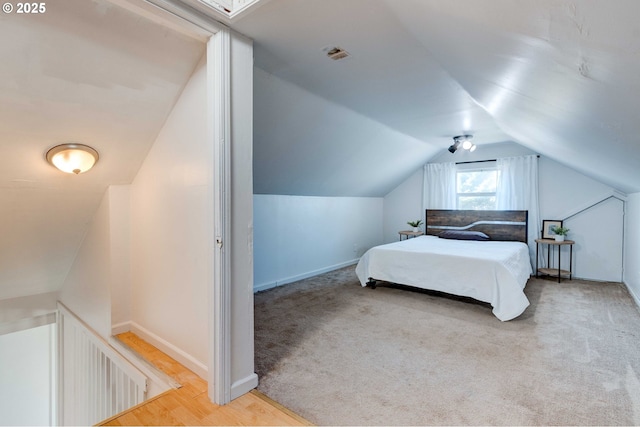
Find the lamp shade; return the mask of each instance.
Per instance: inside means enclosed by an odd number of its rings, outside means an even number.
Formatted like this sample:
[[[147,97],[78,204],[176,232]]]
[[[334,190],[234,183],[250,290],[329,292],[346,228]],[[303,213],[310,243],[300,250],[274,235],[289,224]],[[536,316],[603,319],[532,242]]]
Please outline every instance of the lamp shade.
[[[48,162],[63,172],[77,174],[83,173],[91,169],[99,159],[98,153],[95,149],[82,144],[68,143],[56,146],[52,148],[47,152],[46,157]]]

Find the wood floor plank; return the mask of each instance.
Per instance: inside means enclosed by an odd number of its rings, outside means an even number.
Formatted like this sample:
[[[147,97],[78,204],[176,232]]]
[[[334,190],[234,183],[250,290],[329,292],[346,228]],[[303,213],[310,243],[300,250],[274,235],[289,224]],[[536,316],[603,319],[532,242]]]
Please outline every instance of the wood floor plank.
[[[292,425],[305,425],[309,426],[314,425],[310,423],[310,422],[294,412],[290,410],[274,400],[259,391],[254,389],[250,393],[256,398],[264,401],[270,404],[266,407],[272,407],[278,411],[286,414],[294,420]],[[242,401],[243,403],[246,399]]]
[[[223,406],[214,404],[209,400],[207,392],[207,382],[156,348],[131,332],[126,332],[116,337],[148,361],[181,384],[180,388],[170,390],[150,400],[99,424],[113,426],[127,425],[131,426],[144,425],[273,425],[289,426],[312,425],[308,421],[255,390],[242,396]]]

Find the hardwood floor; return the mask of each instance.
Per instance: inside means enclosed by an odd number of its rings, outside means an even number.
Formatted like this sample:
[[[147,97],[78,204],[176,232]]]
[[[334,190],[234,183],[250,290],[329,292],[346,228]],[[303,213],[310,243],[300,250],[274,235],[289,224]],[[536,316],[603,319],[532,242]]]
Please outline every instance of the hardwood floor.
[[[122,341],[159,369],[178,381],[183,387],[165,392],[137,406],[104,421],[98,425],[116,426],[131,425],[279,425],[283,426],[304,425],[312,425],[307,421],[261,393],[255,390],[223,406],[212,403],[207,396],[207,382],[153,346],[131,333],[127,332],[116,336]]]

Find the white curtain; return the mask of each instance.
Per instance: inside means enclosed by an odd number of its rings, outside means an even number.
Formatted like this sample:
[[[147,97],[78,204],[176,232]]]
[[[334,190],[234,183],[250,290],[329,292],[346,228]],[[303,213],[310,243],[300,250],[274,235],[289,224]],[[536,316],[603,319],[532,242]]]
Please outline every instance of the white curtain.
[[[539,238],[540,223],[539,218],[538,195],[538,157],[534,155],[497,159],[498,179],[496,194],[498,210],[528,210],[528,242],[532,267],[535,267],[535,239]]]
[[[456,209],[456,167],[455,163],[431,163],[424,166],[423,205],[423,213],[425,209]]]

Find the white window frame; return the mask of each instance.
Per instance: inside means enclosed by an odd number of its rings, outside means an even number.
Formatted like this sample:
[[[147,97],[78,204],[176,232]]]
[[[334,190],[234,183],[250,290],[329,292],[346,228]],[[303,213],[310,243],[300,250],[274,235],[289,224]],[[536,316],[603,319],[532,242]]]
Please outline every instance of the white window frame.
[[[460,197],[495,197],[496,203],[495,210],[497,206],[497,176],[498,170],[496,161],[490,161],[486,162],[479,162],[456,164],[456,208],[461,210],[460,203]],[[486,171],[496,171],[496,191],[490,192],[459,193],[458,189],[458,174],[468,172],[483,172]]]

